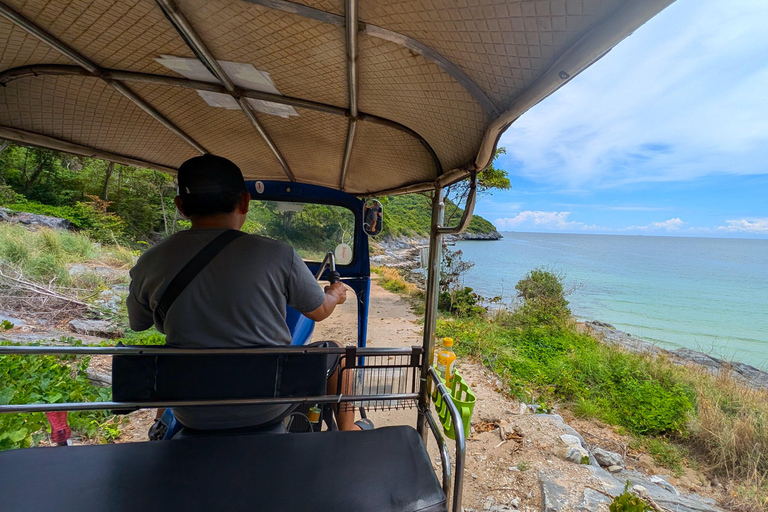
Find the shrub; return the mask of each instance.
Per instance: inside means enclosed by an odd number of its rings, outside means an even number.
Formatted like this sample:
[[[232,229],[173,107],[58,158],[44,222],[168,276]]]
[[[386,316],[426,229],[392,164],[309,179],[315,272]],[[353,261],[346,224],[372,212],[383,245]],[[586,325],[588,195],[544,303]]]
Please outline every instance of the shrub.
[[[472,288],[464,287],[465,288],[456,289],[449,291],[444,291],[439,294],[438,301],[438,309],[445,312],[460,316],[480,316],[484,315],[486,311],[484,307],[478,305],[482,299],[478,294],[474,293]]]
[[[571,313],[568,307],[568,302],[565,298],[565,291],[563,287],[561,275],[549,270],[539,268],[531,271],[516,284],[517,295],[523,302],[522,313],[534,322],[548,324],[563,322],[570,318]]]

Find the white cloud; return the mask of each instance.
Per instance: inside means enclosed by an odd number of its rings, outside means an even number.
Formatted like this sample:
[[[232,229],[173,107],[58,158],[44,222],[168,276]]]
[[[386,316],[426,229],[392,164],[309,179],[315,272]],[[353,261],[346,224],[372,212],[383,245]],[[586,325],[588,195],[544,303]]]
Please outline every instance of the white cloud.
[[[665,221],[653,222],[646,225],[634,225],[619,229],[619,231],[641,232],[656,231],[663,231],[672,232],[679,231],[685,222],[678,218],[673,218]]]
[[[518,230],[565,231],[608,231],[610,229],[594,225],[589,225],[581,222],[567,220],[572,212],[542,211],[522,211],[513,217],[499,218],[495,219],[494,223],[498,230]]]
[[[716,230],[734,233],[749,233],[764,234],[768,235],[768,218],[763,218],[759,219],[748,219],[726,220],[726,226],[718,226]]]
[[[565,190],[578,191],[627,185],[642,182],[686,181],[713,174],[768,174],[768,105],[763,96],[768,79],[768,3],[763,0],[678,0],[593,66],[516,122],[500,140],[514,166],[512,172]]]
[[[674,218],[666,221],[660,222],[655,222],[650,225],[654,228],[664,229],[670,231],[675,231],[680,229],[684,223],[680,218]]]

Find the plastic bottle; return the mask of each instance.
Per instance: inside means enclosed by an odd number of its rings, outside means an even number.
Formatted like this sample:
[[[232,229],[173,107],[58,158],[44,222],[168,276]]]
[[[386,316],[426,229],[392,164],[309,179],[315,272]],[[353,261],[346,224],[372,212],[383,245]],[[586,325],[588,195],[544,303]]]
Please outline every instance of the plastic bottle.
[[[438,373],[444,377],[447,387],[451,388],[453,383],[455,372],[455,365],[456,355],[452,349],[454,342],[452,338],[447,337],[443,339],[443,348],[437,353],[437,367]]]

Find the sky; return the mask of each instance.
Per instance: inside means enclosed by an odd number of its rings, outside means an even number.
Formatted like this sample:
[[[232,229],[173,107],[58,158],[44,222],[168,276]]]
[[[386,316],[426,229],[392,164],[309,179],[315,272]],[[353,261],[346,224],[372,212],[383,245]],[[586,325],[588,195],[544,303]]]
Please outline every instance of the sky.
[[[758,238],[768,238],[768,27],[768,0],[678,0],[582,73],[519,119],[502,135],[499,145],[508,151],[495,164],[509,172],[512,189],[480,198],[475,211],[504,231],[629,234]]]

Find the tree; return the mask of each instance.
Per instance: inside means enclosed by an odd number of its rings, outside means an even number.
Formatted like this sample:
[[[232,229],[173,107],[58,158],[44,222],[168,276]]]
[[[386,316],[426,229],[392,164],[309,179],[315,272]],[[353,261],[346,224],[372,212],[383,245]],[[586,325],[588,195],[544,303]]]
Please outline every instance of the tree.
[[[506,148],[500,147],[496,151],[492,162],[487,169],[479,173],[477,177],[477,198],[482,197],[495,190],[509,190],[511,186],[507,170],[496,167],[495,164],[500,155],[506,154]],[[465,203],[470,191],[470,181],[467,179],[448,187],[445,197],[458,206]],[[446,208],[445,225],[449,225],[457,215],[459,211],[458,207],[454,208]]]
[[[106,168],[105,175],[102,198],[105,202],[109,200],[108,194],[108,190],[110,178],[114,170],[114,162],[109,162]]]

